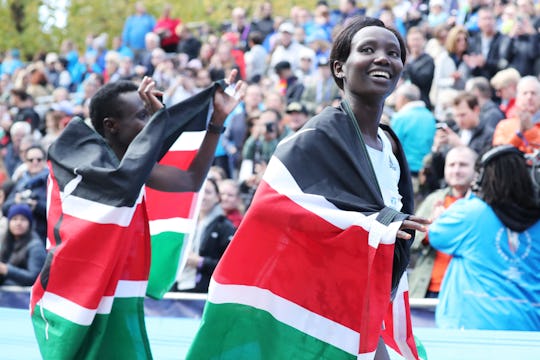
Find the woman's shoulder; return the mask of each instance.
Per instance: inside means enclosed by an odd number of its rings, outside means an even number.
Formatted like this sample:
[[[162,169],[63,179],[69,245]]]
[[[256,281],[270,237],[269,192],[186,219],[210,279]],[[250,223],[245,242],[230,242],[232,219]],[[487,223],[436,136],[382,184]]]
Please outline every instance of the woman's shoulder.
[[[340,107],[327,106],[318,114],[314,116],[303,126],[301,130],[318,130],[323,133],[327,134],[331,136],[336,135],[342,135],[347,133],[349,126],[352,130],[352,122],[348,120],[348,116],[344,110]]]
[[[477,196],[473,194],[468,197],[463,198],[456,201],[449,209],[454,211],[463,213],[466,217],[470,218],[474,214],[480,214],[486,210],[490,209],[490,206]]]

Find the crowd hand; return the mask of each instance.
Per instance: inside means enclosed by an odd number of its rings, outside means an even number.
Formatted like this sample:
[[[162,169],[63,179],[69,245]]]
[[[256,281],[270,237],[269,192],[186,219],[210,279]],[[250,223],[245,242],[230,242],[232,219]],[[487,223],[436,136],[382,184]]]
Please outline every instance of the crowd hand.
[[[435,134],[432,147],[432,152],[439,152],[443,146],[448,144],[448,136],[445,130],[446,129],[438,129]]]
[[[455,81],[459,81],[457,80],[461,79],[462,75],[459,71],[456,71],[452,73],[451,76],[454,80]]]
[[[520,111],[518,115],[518,116],[520,120],[520,132],[524,132],[530,129],[533,125],[532,119],[532,115],[530,112],[526,111]]]
[[[212,120],[215,125],[221,126],[225,120],[226,116],[236,107],[239,102],[243,100],[246,92],[247,84],[242,81],[235,82],[238,71],[237,69],[233,69],[225,80],[225,84],[233,86],[225,90],[219,89],[215,92],[213,103],[214,107],[214,116]]]
[[[405,220],[404,220],[401,226],[398,231],[396,236],[398,239],[409,240],[411,239],[411,235],[404,230],[413,230],[423,232],[427,231],[426,225],[428,225],[432,222],[429,219],[412,215],[411,215]]]
[[[484,66],[485,62],[485,58],[480,54],[465,54],[464,56],[463,54],[463,59],[467,66],[471,68],[475,68]]]
[[[442,200],[438,200],[440,201],[435,202],[433,209],[432,216],[431,220],[433,221],[439,217],[445,210],[445,208]]]
[[[191,251],[188,256],[187,260],[186,265],[192,267],[197,267],[200,261],[201,257],[197,254]]]
[[[151,115],[155,113],[164,107],[163,103],[157,98],[163,96],[163,92],[155,89],[156,83],[151,77],[145,76],[142,80],[140,84],[138,89],[138,93],[140,98],[143,102],[146,109]]]
[[[456,147],[462,145],[461,141],[459,137],[451,128],[448,127],[444,129],[441,129],[445,132],[447,140],[447,144],[448,144],[452,147]]]
[[[0,262],[0,275],[7,275],[8,271],[8,268],[6,264],[2,262]]]

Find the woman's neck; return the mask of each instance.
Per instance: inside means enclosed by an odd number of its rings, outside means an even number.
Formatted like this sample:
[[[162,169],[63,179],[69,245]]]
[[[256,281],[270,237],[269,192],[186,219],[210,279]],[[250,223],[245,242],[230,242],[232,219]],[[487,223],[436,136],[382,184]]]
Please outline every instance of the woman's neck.
[[[367,145],[377,148],[379,147],[379,141],[377,136],[380,120],[384,106],[384,98],[380,97],[374,98],[373,97],[369,98],[365,97],[361,98],[358,96],[347,96],[346,98],[354,115]]]

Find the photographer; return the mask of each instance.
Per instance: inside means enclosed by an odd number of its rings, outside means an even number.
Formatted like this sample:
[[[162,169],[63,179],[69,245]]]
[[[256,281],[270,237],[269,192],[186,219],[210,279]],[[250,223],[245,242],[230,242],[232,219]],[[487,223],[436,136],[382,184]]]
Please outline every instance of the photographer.
[[[255,120],[250,135],[246,141],[243,148],[243,159],[240,171],[239,178],[244,205],[248,207],[262,177],[266,168],[266,166],[281,139],[278,124],[281,119],[281,115],[278,111],[271,109],[267,109],[260,114],[259,118]]]
[[[251,134],[245,143],[243,150],[243,158],[254,161],[254,165],[262,162],[267,163],[272,155],[280,139],[278,124],[281,120],[281,115],[277,110],[269,109],[261,113],[260,117],[254,124],[251,131]]]
[[[46,165],[46,153],[39,145],[33,145],[27,149],[23,156],[28,169],[24,172],[16,183],[13,189],[3,206],[3,212],[7,213],[10,207],[14,204],[27,204],[31,209],[35,224],[35,229],[44,243],[46,236],[46,203],[47,199],[46,192],[46,187],[48,172]]]

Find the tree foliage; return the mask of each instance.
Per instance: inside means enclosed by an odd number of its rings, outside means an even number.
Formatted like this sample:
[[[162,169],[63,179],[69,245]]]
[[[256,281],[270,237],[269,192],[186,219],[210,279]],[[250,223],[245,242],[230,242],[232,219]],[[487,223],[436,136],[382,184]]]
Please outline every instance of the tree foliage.
[[[106,0],[68,0],[69,6],[66,13],[66,26],[61,28],[56,26],[57,22],[55,15],[61,6],[61,1],[47,0],[0,0],[0,30],[2,34],[0,38],[0,50],[4,51],[15,47],[20,49],[27,58],[44,51],[59,51],[61,41],[68,38],[73,40],[80,48],[84,47],[85,39],[88,34],[96,34],[107,33],[110,40],[114,36],[121,34],[125,19],[134,12],[136,0],[118,0],[114,1]],[[230,20],[231,10],[237,6],[244,6],[248,11],[248,15],[252,16],[262,1],[248,0],[201,0],[197,1],[169,2],[173,4],[173,16],[181,18],[183,22],[205,22],[216,28],[222,23]],[[300,0],[290,2],[286,0],[273,0],[272,4],[276,15],[288,16],[291,6],[300,5],[313,10],[316,0]],[[158,18],[166,0],[145,0],[145,4],[149,13]]]

